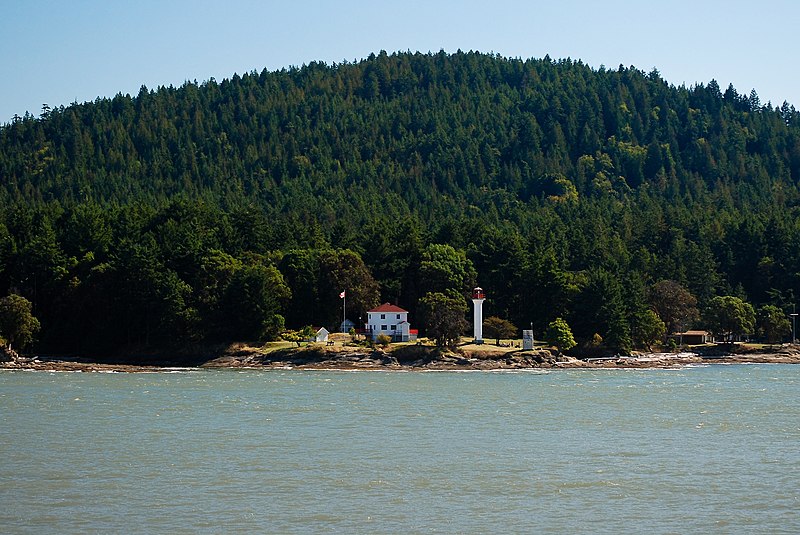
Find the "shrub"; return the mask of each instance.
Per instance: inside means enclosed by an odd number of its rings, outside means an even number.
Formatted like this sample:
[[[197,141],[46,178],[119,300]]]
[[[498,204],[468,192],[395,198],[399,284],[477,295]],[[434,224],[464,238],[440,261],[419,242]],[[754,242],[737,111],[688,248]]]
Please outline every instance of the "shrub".
[[[570,328],[566,321],[559,317],[550,323],[545,333],[545,339],[547,343],[557,348],[559,352],[571,349],[576,343]]]

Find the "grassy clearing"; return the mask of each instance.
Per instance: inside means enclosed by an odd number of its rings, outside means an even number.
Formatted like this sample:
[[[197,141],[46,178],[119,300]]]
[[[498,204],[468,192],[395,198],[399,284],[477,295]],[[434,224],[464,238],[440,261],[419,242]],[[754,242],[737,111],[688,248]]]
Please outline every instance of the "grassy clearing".
[[[276,341],[272,342],[267,342],[257,350],[263,353],[267,353],[278,350],[291,348],[296,346],[295,342],[281,341]]]
[[[235,349],[249,349],[263,354],[267,354],[275,351],[291,349],[310,350],[322,350],[332,352],[341,352],[359,350],[368,351],[372,348],[353,344],[352,336],[346,333],[331,333],[328,340],[334,343],[330,345],[325,342],[302,342],[299,348],[295,342],[283,341],[268,342],[259,347],[242,346]],[[522,339],[502,339],[499,346],[495,344],[495,340],[485,340],[483,344],[474,344],[472,337],[462,337],[457,345],[458,349],[465,353],[469,353],[485,355],[501,355],[520,351],[522,346]],[[433,341],[426,338],[421,338],[417,341],[403,342],[392,342],[385,348],[386,352],[406,351],[405,348],[418,347],[430,349],[434,347]],[[536,349],[545,348],[541,343],[537,343]],[[376,345],[374,349],[384,349]]]

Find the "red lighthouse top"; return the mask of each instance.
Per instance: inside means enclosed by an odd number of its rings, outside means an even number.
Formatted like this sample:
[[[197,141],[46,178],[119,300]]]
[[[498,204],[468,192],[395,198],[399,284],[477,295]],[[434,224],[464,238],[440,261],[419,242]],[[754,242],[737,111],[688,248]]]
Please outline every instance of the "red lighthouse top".
[[[485,294],[482,288],[478,287],[477,287],[473,289],[472,295],[472,299],[485,299]]]

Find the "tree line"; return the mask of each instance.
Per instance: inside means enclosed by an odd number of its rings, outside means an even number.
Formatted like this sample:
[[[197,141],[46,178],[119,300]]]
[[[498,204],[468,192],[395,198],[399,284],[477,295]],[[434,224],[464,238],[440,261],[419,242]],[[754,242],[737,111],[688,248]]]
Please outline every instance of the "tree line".
[[[90,201],[67,209],[18,207],[8,212],[0,226],[1,279],[4,293],[26,296],[42,326],[38,345],[42,350],[105,353],[126,349],[167,348],[189,344],[272,340],[286,330],[315,324],[337,331],[342,317],[340,291],[347,290],[347,316],[358,324],[366,317],[366,311],[384,300],[398,303],[411,311],[414,323],[442,342],[452,343],[452,329],[439,336],[435,324],[446,321],[464,331],[469,291],[479,282],[488,290],[487,311],[524,328],[531,324],[541,337],[555,319],[566,320],[581,346],[625,350],[648,346],[665,335],[699,325],[723,334],[756,334],[755,311],[745,296],[724,295],[745,307],[744,320],[713,319],[725,309],[719,295],[690,291],[689,280],[658,279],[662,271],[621,273],[602,266],[573,270],[562,267],[551,248],[525,247],[522,237],[512,228],[481,227],[465,249],[431,241],[439,233],[408,217],[383,244],[372,235],[357,249],[338,249],[323,235],[297,228],[284,249],[254,250],[248,245],[254,232],[272,227],[266,214],[249,209],[231,214],[196,200],[174,199],[158,209],[143,203],[107,210]],[[776,342],[787,335],[785,305],[791,300],[775,288],[759,309],[780,326],[759,322],[760,333]],[[448,318],[442,310],[456,313]],[[735,327],[722,327],[739,320]]]
[[[355,322],[372,305],[388,300],[408,309],[419,319],[435,302],[463,296],[476,283],[488,290],[487,312],[542,333],[557,317],[567,321],[580,345],[627,349],[644,344],[662,321],[666,332],[707,322],[702,316],[716,298],[729,296],[760,309],[769,304],[784,314],[790,310],[800,278],[800,116],[788,102],[777,107],[713,82],[689,87],[669,85],[656,70],[646,73],[632,67],[596,70],[574,60],[518,59],[462,52],[454,54],[378,54],[357,63],[319,64],[170,87],[51,109],[0,126],[0,295],[19,294],[30,300],[41,323],[40,349],[104,353],[130,347],[273,338],[282,330],[310,324],[333,327],[340,321],[339,291],[348,290],[348,314]],[[671,280],[696,300],[697,317],[675,324],[654,302],[654,287]]]

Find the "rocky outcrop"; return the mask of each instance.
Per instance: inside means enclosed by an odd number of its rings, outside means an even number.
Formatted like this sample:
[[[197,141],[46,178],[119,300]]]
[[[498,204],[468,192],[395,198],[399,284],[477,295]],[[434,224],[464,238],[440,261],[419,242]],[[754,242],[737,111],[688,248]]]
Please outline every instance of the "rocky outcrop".
[[[19,360],[19,356],[16,351],[12,349],[5,346],[0,346],[0,363],[4,363],[15,362]]]
[[[702,355],[695,353],[645,353],[628,356],[615,356],[579,359],[543,349],[532,351],[511,350],[505,351],[481,349],[477,351],[464,350],[450,351],[428,346],[404,346],[387,350],[350,347],[339,347],[334,350],[317,346],[266,351],[256,348],[236,348],[206,362],[201,366],[212,368],[282,368],[348,370],[495,370],[577,368],[652,368],[675,367],[701,363],[771,363],[800,364],[800,345],[775,347],[768,352],[719,355]],[[167,366],[149,366],[118,364],[100,364],[77,359],[72,360],[52,357],[26,358],[0,352],[8,360],[0,361],[0,368],[73,371],[99,371],[130,372],[159,370]]]

